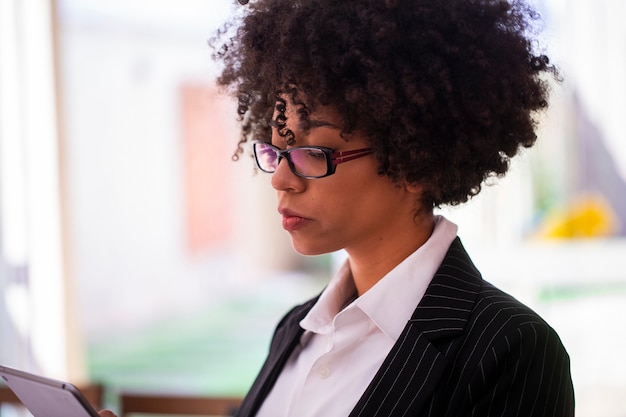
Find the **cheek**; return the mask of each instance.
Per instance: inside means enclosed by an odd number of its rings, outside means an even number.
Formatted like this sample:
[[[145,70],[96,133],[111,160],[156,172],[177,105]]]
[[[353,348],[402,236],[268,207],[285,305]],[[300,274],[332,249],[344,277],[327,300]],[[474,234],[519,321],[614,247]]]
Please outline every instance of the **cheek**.
[[[338,183],[331,193],[320,194],[315,203],[323,213],[324,222],[328,228],[338,229],[344,230],[354,226],[358,223],[362,223],[364,218],[366,219],[369,214],[371,202],[378,202],[378,197],[365,180],[361,181],[353,181],[339,185]]]

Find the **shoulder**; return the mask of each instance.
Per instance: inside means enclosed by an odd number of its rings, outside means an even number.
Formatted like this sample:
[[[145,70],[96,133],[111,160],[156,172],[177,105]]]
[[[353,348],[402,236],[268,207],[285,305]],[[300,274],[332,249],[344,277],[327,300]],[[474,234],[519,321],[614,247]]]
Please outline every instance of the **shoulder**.
[[[570,358],[556,331],[536,312],[510,295],[487,282],[483,281],[470,317],[455,360],[455,367],[467,380],[467,386],[472,386],[472,403],[482,396],[495,390],[501,390],[511,395],[511,400],[527,404],[521,399],[529,395],[537,402],[540,397],[545,404],[557,404],[564,400],[567,404],[562,406],[566,410],[573,398],[570,371]]]
[[[566,355],[565,350],[556,331],[535,311],[509,294],[484,280],[460,242],[458,237],[451,245],[443,262],[433,280],[422,304],[441,310],[455,308],[454,318],[462,324],[461,353],[467,360],[468,353],[473,361],[481,361],[484,356],[493,357],[496,352],[503,354],[507,351],[512,352],[514,345],[526,347],[526,352],[533,346],[543,349],[547,349],[562,356]]]
[[[467,310],[467,322],[465,335],[483,338],[488,337],[492,338],[512,332],[530,332],[541,331],[545,336],[552,335],[556,336],[556,332],[533,310],[513,296],[484,280],[457,237],[450,247],[443,262],[431,284],[431,293],[452,294],[455,290],[459,308],[463,305]]]
[[[574,398],[570,370],[570,358],[556,331],[534,311],[508,294],[484,281],[478,295],[476,304],[468,323],[467,331],[457,358],[456,366],[467,379],[467,400],[478,409],[511,409],[522,410],[521,415],[552,415],[573,415]],[[500,392],[507,401],[496,399],[493,394]]]
[[[513,341],[541,344],[550,341],[560,346],[560,340],[555,330],[536,312],[509,294],[499,289],[488,282],[483,281],[477,296],[476,301],[469,318],[467,330],[467,335],[477,343],[482,339],[488,340],[491,344],[504,343],[510,346]]]
[[[511,295],[501,290],[485,280],[480,282],[474,303],[468,315],[464,333],[462,350],[470,349],[474,360],[481,361],[484,356],[493,358],[494,355],[511,353],[524,347],[527,354],[529,350],[538,351],[547,349],[558,355],[566,355],[565,350],[557,333],[538,313]]]
[[[570,358],[556,331],[535,311],[511,295],[482,279],[462,250],[457,247],[449,252],[448,270],[451,275],[436,281],[451,286],[458,286],[459,280],[465,283],[463,303],[456,304],[464,309],[455,316],[464,321],[459,337],[441,341],[451,363],[447,381],[446,407],[456,410],[470,410],[478,415],[489,415],[493,411],[497,411],[498,415],[554,416],[573,415],[574,398],[570,372]]]
[[[547,324],[536,312],[521,302],[511,295],[503,291],[486,281],[482,281],[476,299],[472,314],[470,320],[474,325],[478,325],[505,329],[530,324],[542,326]]]

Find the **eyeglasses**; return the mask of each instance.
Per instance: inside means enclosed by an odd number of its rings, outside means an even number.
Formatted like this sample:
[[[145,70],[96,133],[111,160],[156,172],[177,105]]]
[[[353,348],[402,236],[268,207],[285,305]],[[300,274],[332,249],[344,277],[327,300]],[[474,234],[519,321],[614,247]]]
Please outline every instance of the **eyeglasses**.
[[[363,157],[372,153],[371,148],[365,148],[341,152],[336,152],[332,149],[324,147],[310,146],[295,147],[284,150],[282,150],[266,142],[257,140],[252,142],[255,160],[258,167],[261,171],[268,173],[275,173],[282,158],[286,159],[290,169],[294,174],[300,177],[310,179],[326,177],[335,173],[336,165]]]

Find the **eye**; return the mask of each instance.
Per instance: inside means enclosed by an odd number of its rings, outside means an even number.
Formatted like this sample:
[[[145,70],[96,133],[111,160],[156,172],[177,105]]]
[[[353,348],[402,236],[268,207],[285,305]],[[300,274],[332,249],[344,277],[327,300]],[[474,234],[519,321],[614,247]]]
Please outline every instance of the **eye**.
[[[268,161],[272,161],[276,160],[277,156],[277,154],[275,150],[269,147],[265,147],[260,149],[260,155],[265,159]]]
[[[324,152],[320,150],[316,149],[305,149],[307,158],[316,159],[326,159],[326,156]]]

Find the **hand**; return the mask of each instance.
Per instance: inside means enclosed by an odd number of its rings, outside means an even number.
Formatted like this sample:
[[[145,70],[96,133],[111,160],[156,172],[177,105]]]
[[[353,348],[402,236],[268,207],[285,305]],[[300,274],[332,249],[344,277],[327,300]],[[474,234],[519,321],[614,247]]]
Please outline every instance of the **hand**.
[[[99,416],[102,417],[118,417],[110,410],[106,409],[98,412]]]

